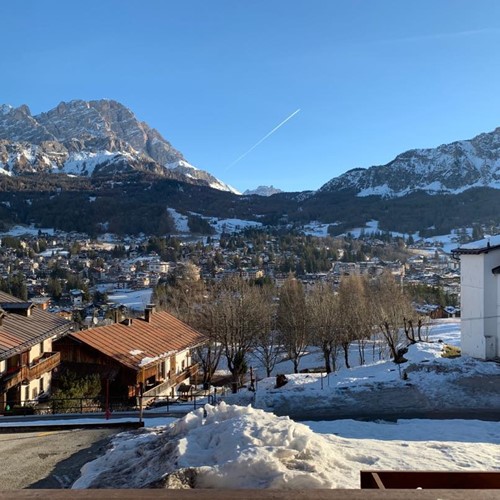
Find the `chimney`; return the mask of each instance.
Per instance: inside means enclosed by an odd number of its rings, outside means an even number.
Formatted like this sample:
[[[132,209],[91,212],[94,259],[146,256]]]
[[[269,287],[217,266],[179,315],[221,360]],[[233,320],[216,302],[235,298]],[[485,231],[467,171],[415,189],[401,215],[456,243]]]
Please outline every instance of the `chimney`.
[[[149,323],[151,322],[151,318],[154,313],[156,312],[156,308],[155,304],[148,304],[148,305],[145,309],[145,321]]]
[[[123,324],[126,326],[131,326],[133,322],[133,319],[131,318],[127,318],[125,319],[120,323]]]
[[[113,312],[113,319],[114,323],[119,323],[120,321],[120,311],[117,309],[116,308]]]

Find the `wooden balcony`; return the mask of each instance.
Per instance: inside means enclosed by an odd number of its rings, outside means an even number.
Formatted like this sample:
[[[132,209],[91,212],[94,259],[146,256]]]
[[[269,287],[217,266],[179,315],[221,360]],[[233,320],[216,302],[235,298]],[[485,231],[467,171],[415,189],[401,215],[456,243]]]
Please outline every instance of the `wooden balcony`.
[[[59,365],[61,361],[60,358],[60,352],[49,352],[45,353],[33,363],[31,365],[22,367],[21,369],[22,379],[33,380],[38,378],[44,374],[51,371]]]
[[[152,397],[161,395],[165,395],[166,391],[175,386],[181,383],[187,379],[195,375],[199,368],[199,364],[193,364],[181,372],[159,384],[144,392],[144,397]]]
[[[3,391],[6,391],[25,381],[31,381],[40,378],[42,375],[51,371],[60,364],[60,352],[48,352],[45,353],[33,363],[29,365],[20,367],[16,372],[0,378],[0,386]]]

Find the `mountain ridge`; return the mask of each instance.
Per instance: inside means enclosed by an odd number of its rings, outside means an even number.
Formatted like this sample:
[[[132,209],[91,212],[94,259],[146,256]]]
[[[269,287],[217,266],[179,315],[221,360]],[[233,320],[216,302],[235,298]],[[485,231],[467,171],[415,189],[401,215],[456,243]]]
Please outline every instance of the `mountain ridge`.
[[[490,132],[482,133],[468,140],[461,140],[431,148],[409,150],[398,155],[388,164],[352,169],[324,184],[318,191],[323,192],[333,192],[349,189],[355,190],[358,197],[370,196],[401,197],[416,191],[422,191],[432,194],[457,194],[474,187],[489,187],[500,190],[500,127]]]
[[[160,176],[172,177],[167,170],[174,171],[174,177],[184,178],[186,182],[199,181],[213,188],[238,193],[235,189],[206,172],[189,164],[181,153],[177,150],[155,129],[137,119],[132,111],[119,102],[109,99],[87,101],[79,100],[59,103],[56,107],[33,116],[27,104],[15,108],[9,105],[0,105],[0,172],[9,175],[42,172],[66,173],[73,175],[98,175],[134,171],[148,171]]]

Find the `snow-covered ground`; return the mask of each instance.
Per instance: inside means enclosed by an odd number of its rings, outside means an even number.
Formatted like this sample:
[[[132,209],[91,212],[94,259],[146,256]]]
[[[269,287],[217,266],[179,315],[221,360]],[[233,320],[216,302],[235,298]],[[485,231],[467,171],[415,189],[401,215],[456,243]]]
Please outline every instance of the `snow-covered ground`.
[[[151,303],[152,289],[150,288],[144,288],[146,289],[134,290],[123,289],[121,290],[116,290],[112,293],[108,294],[108,300],[116,304],[126,306],[128,309],[138,311],[144,311],[147,305]]]
[[[208,217],[193,213],[193,215],[197,215],[202,218],[208,221],[212,227],[213,227],[217,234],[222,234],[223,232],[227,232],[231,233],[243,230],[248,227],[262,227],[262,223],[254,221],[251,221],[233,218],[222,219],[213,217]],[[188,224],[188,216],[182,214],[171,208],[167,208],[167,210],[174,221],[177,231],[182,234],[188,233],[190,232]]]
[[[445,420],[401,419],[396,422],[378,421],[364,422],[347,419],[341,420],[296,422],[287,416],[278,417],[271,412],[249,406],[230,404],[232,398],[228,397],[217,406],[207,406],[169,424],[121,434],[115,438],[111,449],[103,456],[85,466],[75,488],[102,487],[146,487],[156,485],[178,487],[181,483],[200,488],[359,488],[359,470],[500,470],[500,423],[475,420]],[[253,404],[267,408],[293,406],[313,410],[346,401],[351,405],[359,403],[353,395],[371,395],[373,401],[384,404],[384,391],[390,390],[392,404],[398,408],[398,398],[404,399],[404,393],[413,387],[425,398],[436,398],[438,408],[452,402],[475,408],[480,407],[489,399],[496,409],[500,408],[498,400],[500,369],[497,364],[476,361],[466,357],[447,359],[440,357],[443,343],[459,345],[459,325],[455,319],[435,322],[429,333],[429,342],[411,346],[402,372],[407,371],[409,377],[404,381],[392,361],[381,361],[349,369],[343,368],[321,381],[321,374],[287,374],[289,381],[284,387],[275,390],[273,378],[260,380]],[[317,352],[303,358],[304,365],[317,363]],[[254,399],[251,391],[244,391],[238,396],[241,402]],[[155,419],[148,420],[147,425],[151,426],[160,423]],[[455,393],[461,385],[464,390],[462,394]],[[447,400],[444,396],[450,392],[455,394]],[[496,390],[487,384],[492,380]]]
[[[0,233],[0,235],[8,235],[16,237],[27,235],[34,236],[38,235],[40,230],[44,234],[54,235],[56,231],[52,228],[37,228],[33,225],[28,226],[16,225],[12,227],[7,231]]]

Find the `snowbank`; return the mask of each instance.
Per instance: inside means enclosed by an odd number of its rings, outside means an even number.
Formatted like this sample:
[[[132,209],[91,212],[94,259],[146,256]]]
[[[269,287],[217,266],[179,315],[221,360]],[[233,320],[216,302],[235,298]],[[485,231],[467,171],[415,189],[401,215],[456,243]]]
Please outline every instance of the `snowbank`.
[[[326,422],[309,424],[324,435],[315,432],[308,426],[249,407],[230,406],[223,403],[216,407],[206,406],[206,419],[201,408],[166,427],[132,432],[119,435],[106,455],[84,466],[81,477],[72,488],[140,488],[155,487],[238,488],[312,489],[317,488],[359,488],[359,471],[363,469],[446,470],[500,470],[500,424],[495,422],[460,421],[456,428],[452,422],[409,421],[404,425],[381,423],[363,424],[351,421]],[[445,434],[449,442],[423,441],[426,434],[431,438]],[[356,437],[347,438],[334,435],[336,431],[350,433]],[[471,442],[461,442],[469,431],[472,437]],[[452,440],[460,435],[461,439]]]
[[[203,409],[197,410],[178,421],[163,429],[126,434],[114,442],[114,448],[104,456],[84,466],[82,476],[72,488],[88,488],[117,487],[138,488],[152,486],[167,475],[186,468],[195,469],[191,474],[193,485],[202,488],[332,488],[338,487],[339,471],[347,466],[336,458],[330,445],[319,435],[303,424],[294,422],[287,417],[278,417],[260,410],[244,407],[232,406],[222,403],[216,407],[206,406],[206,419]]]

